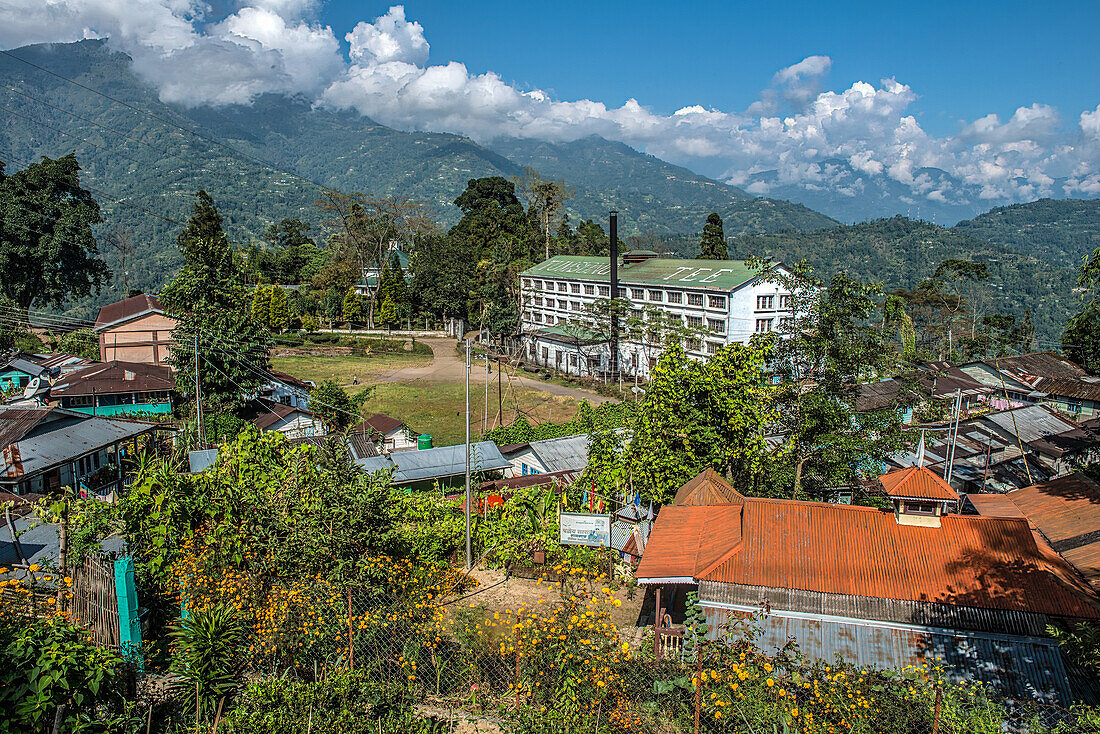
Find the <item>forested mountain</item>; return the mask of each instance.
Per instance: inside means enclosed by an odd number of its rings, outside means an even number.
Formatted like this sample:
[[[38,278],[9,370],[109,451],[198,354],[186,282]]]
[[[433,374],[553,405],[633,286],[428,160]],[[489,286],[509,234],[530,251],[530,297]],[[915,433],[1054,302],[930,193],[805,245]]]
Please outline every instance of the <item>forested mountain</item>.
[[[174,240],[199,188],[207,189],[222,212],[230,238],[239,243],[257,240],[266,225],[295,216],[313,225],[315,237],[325,218],[314,205],[322,186],[377,195],[396,194],[426,201],[442,226],[456,223],[459,213],[452,203],[470,179],[494,175],[513,177],[532,164],[547,178],[561,178],[576,192],[565,208],[574,224],[585,217],[605,222],[608,209],[618,208],[623,235],[651,230],[659,233],[698,232],[708,211],[721,211],[729,233],[828,227],[832,220],[797,204],[754,198],[739,189],[695,175],[624,146],[600,140],[555,147],[522,140],[506,143],[497,153],[458,135],[396,131],[354,113],[315,108],[303,101],[274,96],[263,97],[250,106],[188,109],[161,104],[154,90],[131,73],[129,59],[99,41],[29,46],[13,52],[19,57],[114,98],[117,102],[9,57],[0,55],[0,156],[11,173],[44,155],[54,157],[75,151],[83,169],[82,180],[100,201],[106,222],[96,230],[116,278],[100,301],[111,300],[131,288],[158,288],[179,267]]]
[[[1100,199],[1082,200],[1066,199],[1062,200],[1042,199],[1034,202],[995,208],[971,220],[963,221],[954,226],[955,231],[971,235],[1005,247],[1030,254],[1053,263],[1076,265],[1100,246]]]
[[[886,290],[912,289],[932,274],[942,261],[954,258],[987,264],[990,277],[975,288],[981,313],[1003,312],[1021,317],[1030,311],[1040,348],[1051,348],[1060,335],[1066,320],[1080,306],[1073,293],[1076,273],[1070,262],[1050,262],[1019,250],[1014,245],[994,244],[967,233],[901,217],[895,217],[805,233],[793,232],[735,237],[731,240],[730,257],[737,258],[760,256],[790,263],[804,259],[814,266],[818,274],[827,278],[842,270],[861,280],[881,282]]]

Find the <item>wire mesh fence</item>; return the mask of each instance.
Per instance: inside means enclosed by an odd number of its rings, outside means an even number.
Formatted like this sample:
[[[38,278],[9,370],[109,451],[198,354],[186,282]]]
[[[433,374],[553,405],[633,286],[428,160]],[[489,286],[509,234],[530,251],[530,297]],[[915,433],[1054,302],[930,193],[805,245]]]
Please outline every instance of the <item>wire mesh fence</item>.
[[[276,595],[247,641],[250,666],[256,674],[321,679],[352,669],[395,691],[423,716],[447,723],[474,722],[492,732],[582,732],[883,732],[951,734],[976,731],[1099,732],[1100,728],[1090,714],[1051,706],[1005,701],[979,684],[951,683],[933,663],[896,671],[861,669],[838,661],[831,665],[806,661],[793,646],[769,656],[756,649],[745,630],[731,630],[716,642],[688,637],[675,649],[654,650],[652,629],[619,628],[609,619],[614,597],[607,589],[556,587],[554,596],[535,606],[493,612],[477,606],[477,599],[442,604],[438,593],[414,594],[404,598],[361,588],[321,584]]]

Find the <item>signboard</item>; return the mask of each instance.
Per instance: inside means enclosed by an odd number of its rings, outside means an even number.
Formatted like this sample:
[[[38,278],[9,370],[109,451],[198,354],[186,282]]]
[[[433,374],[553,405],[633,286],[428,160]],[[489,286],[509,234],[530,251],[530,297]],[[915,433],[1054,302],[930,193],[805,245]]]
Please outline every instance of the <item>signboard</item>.
[[[601,514],[564,513],[559,514],[560,522],[560,535],[559,542],[563,545],[580,545],[596,547],[602,546],[610,548],[611,538],[611,515]]]

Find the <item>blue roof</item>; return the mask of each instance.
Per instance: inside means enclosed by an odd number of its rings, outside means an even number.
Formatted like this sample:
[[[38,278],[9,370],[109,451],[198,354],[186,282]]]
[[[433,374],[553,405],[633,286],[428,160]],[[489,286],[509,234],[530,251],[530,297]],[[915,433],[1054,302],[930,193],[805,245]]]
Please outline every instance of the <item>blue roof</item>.
[[[465,473],[465,444],[418,450],[398,451],[386,455],[358,459],[355,464],[368,473],[394,469],[392,484],[403,484],[453,476]],[[485,441],[471,444],[471,472],[500,470],[510,467],[510,462],[503,457],[494,441]]]

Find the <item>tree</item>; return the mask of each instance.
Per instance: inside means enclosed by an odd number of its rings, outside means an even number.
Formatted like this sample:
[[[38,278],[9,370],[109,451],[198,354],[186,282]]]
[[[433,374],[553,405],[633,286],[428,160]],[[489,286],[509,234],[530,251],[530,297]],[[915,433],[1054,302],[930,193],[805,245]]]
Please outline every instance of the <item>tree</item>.
[[[721,348],[711,359],[704,362],[689,359],[679,345],[673,345],[664,352],[652,373],[624,458],[626,476],[632,485],[657,502],[669,502],[679,486],[704,468],[710,467],[733,478],[739,487],[750,493],[761,485],[766,448],[764,431],[777,418],[768,400],[771,388],[766,385],[764,364],[769,355],[769,345],[747,346],[736,344]]]
[[[270,327],[271,317],[272,288],[258,283],[253,292],[253,298],[251,306],[251,316],[257,323],[265,327]]]
[[[263,327],[255,322],[247,306],[247,291],[241,280],[241,267],[222,228],[222,219],[209,195],[199,190],[191,219],[177,239],[184,261],[183,266],[175,278],[162,291],[161,300],[167,311],[178,320],[173,335],[178,347],[173,350],[171,359],[177,370],[177,385],[190,387],[194,385],[197,351],[202,398],[217,410],[226,409],[268,379],[269,341]]]
[[[599,223],[589,220],[582,220],[577,227],[576,234],[579,244],[579,251],[574,254],[601,256],[609,255],[610,249],[610,238]]]
[[[784,446],[773,456],[775,463],[771,476],[776,483],[789,481],[790,495],[796,497],[808,488],[820,498],[826,488],[858,481],[861,466],[881,466],[888,456],[904,447],[901,404],[874,411],[858,412],[855,407],[861,381],[876,378],[890,368],[891,352],[886,346],[882,321],[875,318],[880,287],[861,283],[841,272],[827,286],[818,280],[805,262],[796,264],[789,274],[773,266],[765,268],[761,276],[789,294],[793,316],[781,325],[779,332],[756,339],[770,344],[774,357],[772,366],[779,380],[774,396]]]
[[[99,361],[100,354],[98,337],[89,329],[79,329],[58,336],[54,345],[57,352],[76,355],[92,361]]]
[[[728,260],[728,251],[723,229],[723,221],[717,213],[712,213],[707,216],[702,235],[700,246],[700,252],[696,259],[721,260]]]
[[[322,382],[310,391],[310,410],[317,414],[330,432],[342,431],[357,421],[358,416],[354,402],[344,389],[334,380],[329,379]]]
[[[282,287],[275,285],[271,287],[269,324],[271,329],[277,333],[284,331],[289,327],[289,314],[287,297],[286,292]]]
[[[342,315],[343,319],[349,326],[362,321],[362,305],[361,300],[355,288],[353,287],[348,289],[344,297],[342,307]]]
[[[55,160],[46,157],[9,176],[4,175],[4,166],[0,161],[0,295],[13,301],[22,312],[20,319],[26,324],[26,310],[38,306],[61,306],[67,299],[83,297],[98,291],[110,278],[110,270],[100,258],[92,226],[102,221],[98,204],[89,192],[80,186],[79,175],[80,168],[74,155],[70,154]]]
[[[1100,302],[1096,297],[1100,283],[1100,248],[1097,248],[1084,262],[1079,268],[1078,285],[1082,292],[1082,305],[1080,311],[1070,319],[1061,340],[1063,350],[1068,357],[1093,374],[1100,372]]]
[[[522,176],[513,178],[513,182],[520,195],[526,200],[529,210],[533,211],[544,236],[545,248],[545,258],[550,258],[551,242],[551,232],[555,224],[559,222],[564,211],[564,202],[571,198],[574,192],[565,185],[564,181],[552,181],[543,179],[535,169],[528,167],[524,171]]]

